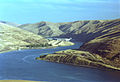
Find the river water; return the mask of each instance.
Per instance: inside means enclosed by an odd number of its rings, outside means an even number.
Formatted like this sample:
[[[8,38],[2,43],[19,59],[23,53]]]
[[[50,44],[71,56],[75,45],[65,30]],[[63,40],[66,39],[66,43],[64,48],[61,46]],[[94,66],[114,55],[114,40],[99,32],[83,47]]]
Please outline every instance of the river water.
[[[74,49],[79,48],[79,46],[83,43],[76,43],[75,45],[71,46],[60,47],[49,49],[33,49],[17,51],[13,51],[0,54],[0,80],[28,80],[41,81],[58,82],[120,82],[120,72],[116,71],[105,71],[91,68],[81,67],[74,66],[70,65],[60,64],[56,63],[48,62],[41,60],[35,60],[35,58],[40,56],[41,55],[49,53],[53,53],[57,51],[69,49]]]

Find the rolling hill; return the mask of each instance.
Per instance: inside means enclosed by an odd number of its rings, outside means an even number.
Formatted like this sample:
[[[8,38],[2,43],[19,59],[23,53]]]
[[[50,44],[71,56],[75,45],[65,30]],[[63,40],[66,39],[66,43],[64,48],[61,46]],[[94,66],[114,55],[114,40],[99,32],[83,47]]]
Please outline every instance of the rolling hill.
[[[24,45],[37,44],[43,44],[47,43],[47,40],[40,36],[34,34],[27,31],[25,31],[16,27],[11,26],[3,23],[0,23],[0,48],[1,46],[0,51],[13,50],[20,46]]]
[[[23,48],[36,47],[40,47],[55,46],[60,46],[73,45],[73,43],[64,41],[58,41],[52,40],[50,41],[46,39],[39,35],[37,35],[33,33],[26,31],[16,27],[3,23],[0,23],[0,52],[11,50],[15,50],[20,48],[25,49]],[[55,44],[53,46],[53,43],[57,43]]]
[[[30,45],[34,43],[34,44],[57,43],[56,41],[51,41],[51,42],[47,40],[42,37],[41,36],[47,37],[71,37],[77,40],[81,41],[85,42],[84,43],[80,48],[76,50],[72,50],[60,51],[53,54],[44,55],[37,58],[37,59],[55,62],[67,64],[70,64],[80,66],[94,67],[101,68],[106,68],[111,69],[120,70],[120,19],[117,19],[113,20],[97,20],[81,21],[69,22],[63,23],[59,23],[43,22],[32,24],[27,24],[19,26],[19,28],[18,28],[8,25],[1,23],[0,24],[0,42],[1,50],[12,49],[10,48],[14,49],[16,48],[8,45],[15,45],[19,46],[24,44],[25,45]],[[42,35],[40,36],[37,35]]]
[[[114,23],[113,25],[119,24],[119,22],[117,22],[114,20],[87,20],[85,21],[76,21],[72,22],[58,23],[45,22],[43,21],[39,23],[32,24],[28,24],[20,25],[19,28],[29,31],[42,36],[47,37],[65,37],[69,38],[72,37],[74,39],[85,42],[86,41],[88,41],[94,39],[94,38],[99,36],[105,33],[103,31],[103,33],[100,31],[107,29],[107,27],[104,28],[104,29],[101,27],[109,25],[112,21]]]
[[[69,50],[57,52],[53,54],[50,54],[41,56],[38,58],[37,59],[49,61],[56,62],[60,63],[69,64],[80,66],[94,67],[99,68],[105,68],[109,69],[120,70],[120,19],[118,19],[114,20],[108,21],[100,26],[98,26],[100,27],[95,29],[97,30],[94,30],[93,34],[98,34],[96,35],[91,36],[91,39],[93,39],[89,41],[84,43],[79,49],[75,50]]]

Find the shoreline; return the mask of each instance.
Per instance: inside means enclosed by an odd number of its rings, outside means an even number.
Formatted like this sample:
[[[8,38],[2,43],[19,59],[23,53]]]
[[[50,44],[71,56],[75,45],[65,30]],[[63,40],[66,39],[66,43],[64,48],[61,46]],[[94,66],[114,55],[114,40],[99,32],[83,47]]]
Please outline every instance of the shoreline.
[[[20,49],[22,50],[33,49],[49,49],[59,47],[64,47],[62,46],[61,46],[57,45],[59,46],[54,46],[42,47],[36,47],[30,48],[26,47]],[[9,50],[4,50],[2,51],[1,49],[0,54],[7,52],[19,50],[17,49],[11,49]],[[64,45],[67,46],[72,46],[70,45]],[[74,45],[75,45],[75,43],[71,44]]]
[[[81,67],[88,68],[101,70],[106,71],[120,71],[120,68],[118,68],[108,65],[106,67],[106,64],[103,65],[99,63],[98,65],[101,65],[103,67],[99,67],[90,65],[79,65],[68,63],[56,62],[45,60],[42,61],[57,63],[60,64],[71,65],[72,66]],[[40,60],[42,59],[38,59],[36,60]],[[97,62],[93,62],[91,63],[95,63]]]
[[[0,54],[8,52],[14,51],[16,50],[7,50],[3,51],[0,51]]]
[[[52,54],[44,55],[40,55],[42,56],[35,58],[38,60],[43,60],[48,62],[52,62],[65,64],[70,65],[83,67],[98,68],[104,70],[115,70],[113,71],[117,70],[115,71],[120,71],[120,67],[116,67],[106,63],[104,63],[104,60],[99,57],[86,52],[71,50],[67,50],[65,51],[60,51]],[[80,55],[75,55],[75,54],[79,54]],[[82,55],[83,53],[84,55],[85,56]]]
[[[24,48],[20,50],[22,50],[35,49],[49,49],[57,47],[58,46],[53,46],[49,47],[45,47],[33,48]],[[6,50],[0,51],[0,54],[7,52],[16,51],[21,51],[16,49],[12,49],[10,50]]]

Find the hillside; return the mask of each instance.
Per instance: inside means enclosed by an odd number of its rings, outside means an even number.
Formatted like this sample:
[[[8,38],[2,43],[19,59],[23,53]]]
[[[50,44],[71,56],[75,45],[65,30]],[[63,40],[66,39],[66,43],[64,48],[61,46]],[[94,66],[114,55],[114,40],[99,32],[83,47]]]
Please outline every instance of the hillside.
[[[28,31],[32,32],[36,34],[41,35],[45,37],[49,37],[58,36],[62,34],[63,32],[61,30],[60,31],[58,27],[60,26],[60,25],[56,23],[47,22],[41,21],[43,22],[32,24],[25,24],[18,27]]]
[[[47,43],[47,40],[46,40],[42,37],[34,34],[27,31],[25,31],[21,29],[15,27],[2,23],[0,23],[0,48],[1,46],[0,51],[13,50],[20,46],[24,45],[37,44],[42,44]]]
[[[84,21],[78,21],[72,22],[58,23],[44,22],[44,21],[39,23],[31,24],[27,24],[21,25],[18,27],[28,31],[32,32],[36,34],[41,35],[45,37],[68,37],[66,38],[72,37],[72,38],[77,40],[84,41],[84,42],[87,41],[91,40],[98,36],[99,36],[105,33],[106,32],[101,32],[106,29],[107,29],[107,27],[112,21],[113,25],[113,26],[119,24],[120,22],[118,22],[115,20],[88,20]],[[106,26],[105,28],[101,28],[104,26]]]
[[[49,61],[56,62],[60,63],[69,64],[80,66],[94,67],[99,68],[104,68],[120,70],[120,19],[115,19],[117,20],[113,20],[106,23],[94,31],[96,33],[98,33],[97,37],[85,43],[77,50],[69,50],[57,52],[53,54],[50,54],[41,56],[38,58],[37,59]]]
[[[89,42],[84,44],[84,45],[80,47],[80,50],[87,51],[91,53],[100,55],[102,58],[106,58],[108,61],[109,62],[105,61],[108,63],[114,66],[120,67],[120,23],[117,25],[118,24],[114,25],[116,26],[110,27],[106,30],[103,31],[106,32],[107,30],[107,33],[96,38],[90,41]],[[115,20],[119,22],[120,22],[120,21],[120,20]],[[111,26],[114,24],[109,25]]]
[[[19,28],[8,25],[9,24],[0,23],[0,52],[5,51],[11,50],[15,50],[21,48],[27,48],[32,47],[30,48],[35,47],[40,47],[55,46],[61,46],[72,45],[74,44],[70,42],[60,41],[58,42],[54,45],[52,44],[56,42],[55,40],[48,41],[48,40],[40,36],[30,32],[23,30]],[[51,43],[50,43],[51,41],[53,42]]]

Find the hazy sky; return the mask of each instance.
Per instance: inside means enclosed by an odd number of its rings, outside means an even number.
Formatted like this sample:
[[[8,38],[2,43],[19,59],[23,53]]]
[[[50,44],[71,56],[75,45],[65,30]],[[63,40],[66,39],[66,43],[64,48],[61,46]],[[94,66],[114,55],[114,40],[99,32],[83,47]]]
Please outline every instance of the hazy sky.
[[[81,20],[96,20],[109,19],[113,19],[120,18],[120,0],[0,0],[0,20],[14,22],[21,24],[26,23],[33,23],[42,21],[59,22],[67,22]]]

